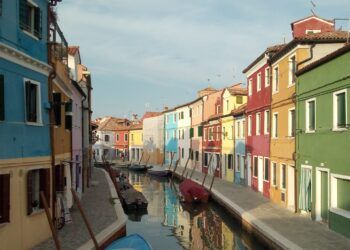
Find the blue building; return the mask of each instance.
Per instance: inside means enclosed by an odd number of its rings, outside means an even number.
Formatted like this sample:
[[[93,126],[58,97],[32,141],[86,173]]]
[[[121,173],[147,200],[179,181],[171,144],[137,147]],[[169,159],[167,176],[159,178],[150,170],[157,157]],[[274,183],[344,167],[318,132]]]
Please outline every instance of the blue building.
[[[245,163],[246,161],[246,146],[245,142],[246,130],[245,111],[246,105],[243,105],[233,111],[234,120],[235,138],[234,142],[235,146],[234,150],[235,154],[234,162],[235,170],[234,182],[238,184],[241,184],[246,185],[247,183],[248,170]]]
[[[170,164],[171,158],[172,153],[173,155],[173,166],[178,158],[178,141],[177,134],[178,122],[176,110],[169,110],[164,113],[164,119],[165,127],[164,131],[165,135],[164,134],[165,140],[165,155],[165,164]]]
[[[0,4],[0,195],[4,204],[0,210],[0,240],[2,249],[28,249],[50,237],[50,229],[43,208],[39,193],[43,191],[51,207],[51,157],[49,116],[50,108],[48,97],[48,79],[51,69],[48,63],[47,43],[48,39],[48,0],[2,0]]]

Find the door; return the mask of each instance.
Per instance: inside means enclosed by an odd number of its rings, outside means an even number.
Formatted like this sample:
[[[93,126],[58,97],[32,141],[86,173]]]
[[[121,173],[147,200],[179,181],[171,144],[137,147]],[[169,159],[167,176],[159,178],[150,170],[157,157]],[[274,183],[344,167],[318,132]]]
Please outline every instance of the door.
[[[295,208],[295,171],[294,167],[290,166],[288,166],[288,171],[287,175],[288,181],[288,208],[292,210],[296,209]]]
[[[247,183],[250,188],[251,185],[251,165],[252,167],[251,162],[251,154],[247,154],[247,161],[246,159],[247,167]]]
[[[258,157],[258,190],[259,192],[263,192],[263,157]]]
[[[324,171],[321,171],[321,217],[322,221],[328,221],[328,173]]]

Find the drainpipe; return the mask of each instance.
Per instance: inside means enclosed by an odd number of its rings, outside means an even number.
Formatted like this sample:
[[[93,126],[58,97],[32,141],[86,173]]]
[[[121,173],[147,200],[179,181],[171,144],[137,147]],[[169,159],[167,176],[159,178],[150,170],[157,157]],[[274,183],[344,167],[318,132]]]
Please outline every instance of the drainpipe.
[[[85,189],[84,184],[85,186],[84,173],[85,166],[84,161],[84,103],[87,97],[85,96],[83,96],[83,98],[81,102],[81,116],[82,120],[81,124],[82,138],[81,142],[82,146],[82,160],[81,158],[82,166],[81,170],[82,174],[82,184],[81,182],[82,189],[82,193],[84,193]]]
[[[295,206],[295,213],[297,213],[299,209],[298,208],[298,190],[297,181],[298,175],[297,166],[295,166],[294,172],[295,170],[295,175],[294,184],[295,188],[294,192]],[[313,53],[313,48],[317,45],[314,43],[310,46],[309,50],[310,56],[297,64],[296,66],[296,70],[298,70],[300,65],[301,65],[313,59],[314,54]],[[296,165],[297,161],[298,157],[297,153],[299,150],[299,140],[297,140],[298,136],[297,135],[297,130],[296,133],[295,152],[295,165]],[[296,82],[295,99],[295,105],[297,105],[296,100],[296,95],[298,88],[298,86],[299,82],[297,78]],[[300,110],[296,108],[296,112],[298,112],[298,115],[296,115],[296,124],[300,123],[298,119]],[[299,126],[300,125],[296,126],[299,127]]]

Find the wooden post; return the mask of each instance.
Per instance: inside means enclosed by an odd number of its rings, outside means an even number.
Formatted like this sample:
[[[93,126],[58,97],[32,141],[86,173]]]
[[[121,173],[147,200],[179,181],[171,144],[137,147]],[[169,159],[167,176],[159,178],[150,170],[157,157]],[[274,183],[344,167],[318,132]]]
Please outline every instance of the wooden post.
[[[140,165],[144,154],[144,151],[142,151],[142,154],[140,159],[138,165]]]
[[[146,168],[149,161],[151,156],[149,155],[147,160],[145,164]]]
[[[215,173],[214,173],[211,183],[209,190],[210,191],[211,191],[214,181],[215,177]],[[221,157],[220,155],[219,162],[219,166],[221,170],[222,164]]]
[[[190,179],[191,179],[196,167],[196,164],[194,164],[194,166],[192,170],[190,175]]]
[[[97,241],[92,230],[91,226],[88,221],[86,216],[83,210],[79,199],[74,189],[72,187],[71,190],[73,197],[74,201],[75,201],[80,212],[84,222],[87,228],[93,242],[96,249],[98,250],[100,249]]]
[[[183,179],[184,174],[187,168],[187,166],[190,158],[189,156],[186,162],[185,167],[182,173],[182,177],[181,175],[182,179]]]
[[[202,187],[204,185],[205,181],[206,178],[211,164],[213,156],[213,154],[211,154],[209,161],[207,173],[206,172],[202,182]]]
[[[40,191],[40,194],[41,200],[43,204],[44,208],[49,224],[54,241],[55,242],[56,250],[61,250],[61,248],[57,233],[56,229],[53,224],[51,216],[49,210],[48,204],[45,196],[43,191]]]
[[[178,159],[175,164],[175,167],[174,168],[172,178],[176,172],[176,170],[178,166],[178,164],[180,160]]]
[[[173,163],[173,158],[175,154],[173,151],[171,154],[171,161],[169,165],[169,171],[171,169],[172,161]]]

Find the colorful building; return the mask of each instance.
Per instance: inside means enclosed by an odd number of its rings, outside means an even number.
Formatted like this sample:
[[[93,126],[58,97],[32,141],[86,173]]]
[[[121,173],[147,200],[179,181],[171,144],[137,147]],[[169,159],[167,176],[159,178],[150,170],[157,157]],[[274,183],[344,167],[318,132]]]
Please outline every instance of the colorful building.
[[[190,131],[191,143],[190,141],[192,155],[191,164],[191,166],[195,168],[197,172],[198,171],[201,172],[202,170],[202,144],[203,128],[202,124],[203,114],[203,97],[199,97],[194,101],[190,104],[191,116],[191,127]]]
[[[152,112],[152,115],[148,116],[148,117],[143,119],[143,150],[145,159],[149,159],[149,164],[158,165],[162,165],[164,158],[164,116],[162,112]]]
[[[224,89],[222,93],[222,97],[223,113],[221,121],[222,121],[222,129],[221,127],[222,135],[222,160],[223,178],[231,182],[235,181],[234,180],[234,147],[234,119],[231,113],[231,111],[243,104],[247,102],[246,89],[242,87],[240,83]]]
[[[338,232],[350,238],[350,182],[349,153],[350,133],[349,129],[350,105],[349,68],[344,66],[350,64],[350,45],[346,45],[340,49],[305,67],[297,72],[296,105],[297,128],[296,139],[296,151],[298,180],[298,207],[300,211],[309,213],[314,220],[328,222],[329,228]]]
[[[130,140],[129,145],[130,161],[135,162],[139,162],[141,159],[142,156],[143,160],[142,158],[143,162],[145,158],[142,154],[143,154],[143,134],[142,123],[137,123],[139,124],[132,124],[130,127],[129,134]]]
[[[169,110],[164,111],[164,117],[165,123],[164,127],[165,131],[165,164],[170,164],[171,160],[171,157],[173,157],[173,163],[175,163],[175,161],[179,159],[178,150],[178,144],[177,129],[178,119],[176,111],[173,109]]]
[[[294,35],[293,40],[271,58],[270,62],[272,69],[272,93],[271,106],[272,126],[270,146],[271,175],[270,198],[275,202],[294,211],[297,203],[296,183],[295,152],[295,84],[296,82],[295,71],[319,59],[325,55],[343,46],[348,36],[348,32],[338,31],[334,31],[334,23],[314,16],[292,23],[292,30]],[[255,159],[253,167],[255,173],[261,159]],[[320,23],[320,25],[315,25],[315,23]]]
[[[29,1],[4,1],[0,15],[1,30],[0,35],[0,166],[0,195],[1,199],[0,218],[0,244],[2,249],[29,249],[51,236],[49,225],[40,198],[39,192],[43,191],[52,210],[52,194],[50,132],[48,88],[48,77],[51,71],[47,58],[48,2],[44,0],[37,0],[35,6]],[[25,18],[28,14],[34,12],[39,14],[34,16],[31,23]]]
[[[179,165],[184,167],[188,158],[191,158],[190,151],[190,144],[191,140],[190,136],[191,120],[191,113],[190,109],[189,104],[185,104],[180,106],[178,106],[174,108],[176,112],[177,116],[177,122],[178,140],[178,144],[179,160],[180,158]]]
[[[268,60],[272,55],[280,50],[285,45],[276,45],[268,48],[242,72],[246,74],[248,85],[248,99],[246,112],[247,116],[248,129],[246,146],[248,169],[250,169],[253,165],[255,171],[251,180],[249,178],[247,184],[257,191],[261,192],[264,196],[269,197],[270,191],[270,119],[271,89],[271,70],[268,64]]]
[[[116,155],[117,159],[126,160],[130,159],[129,158],[129,131],[131,122],[129,120],[125,119],[122,123],[115,127],[115,141]]]
[[[243,104],[236,109],[231,112],[234,118],[234,134],[235,132],[234,141],[234,170],[235,174],[234,179],[235,183],[239,184],[248,185],[248,180],[250,179],[251,175],[250,169],[247,168],[246,161],[246,108],[247,104]]]

